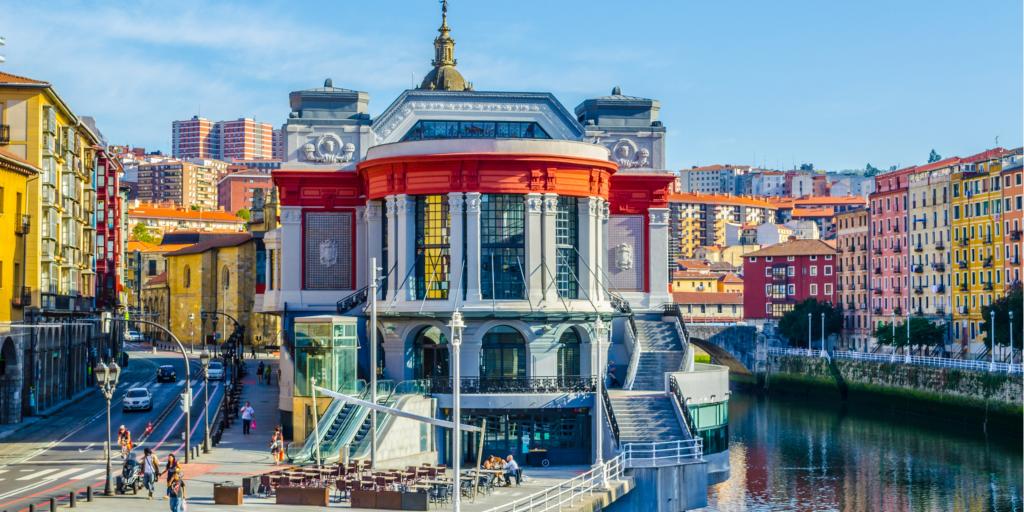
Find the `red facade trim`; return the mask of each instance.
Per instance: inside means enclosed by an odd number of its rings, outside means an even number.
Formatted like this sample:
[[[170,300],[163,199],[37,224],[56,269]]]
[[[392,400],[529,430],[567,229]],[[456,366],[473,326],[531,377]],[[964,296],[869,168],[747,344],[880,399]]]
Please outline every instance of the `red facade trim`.
[[[323,213],[346,212],[351,213],[352,230],[351,251],[351,281],[353,290],[358,288],[357,277],[357,268],[359,264],[357,257],[357,245],[358,241],[357,230],[358,230],[356,210],[353,208],[325,208],[309,209],[304,208],[302,212],[301,223],[300,227],[302,240],[301,255],[302,290],[306,290],[307,286],[306,275],[307,277],[306,266],[307,256],[305,239],[306,237],[306,222],[307,214],[312,213]],[[316,291],[328,291],[326,290],[313,290]]]

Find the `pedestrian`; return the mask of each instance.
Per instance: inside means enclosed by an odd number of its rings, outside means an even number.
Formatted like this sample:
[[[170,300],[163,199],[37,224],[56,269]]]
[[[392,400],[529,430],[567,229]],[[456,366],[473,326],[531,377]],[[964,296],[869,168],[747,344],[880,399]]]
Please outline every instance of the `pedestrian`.
[[[264,369],[265,373],[264,372],[265,382],[268,385],[272,384],[271,383],[271,367],[268,363],[268,365],[266,365]]]
[[[263,377],[265,369],[264,361],[260,361],[257,370],[257,375],[258,383],[261,383],[263,381]]]
[[[144,455],[142,463],[143,471],[143,483],[148,492],[148,499],[152,500],[155,489],[155,483],[160,476],[159,465],[159,461],[157,457],[149,447],[144,448]]]
[[[283,459],[283,435],[281,431],[281,426],[276,426],[271,441],[271,454],[274,461],[274,465],[278,465]]]
[[[517,462],[514,460],[513,455],[509,454],[507,457],[504,467],[504,477],[506,486],[511,486],[511,479],[514,478],[517,486],[521,484],[521,470]]]
[[[168,475],[168,481],[170,481],[171,475],[179,470],[179,466],[174,453],[170,453],[167,458],[164,473]]]
[[[251,348],[251,357],[252,359],[256,359],[257,358],[257,354],[255,345],[251,344],[250,346]]]
[[[184,512],[186,499],[185,487],[185,483],[182,471],[179,469],[172,474],[168,474],[167,485],[167,489],[166,493],[169,498],[169,506],[171,512]]]
[[[242,420],[243,426],[243,435],[248,435],[251,429],[254,422],[254,410],[249,401],[247,401],[240,411],[240,415]]]

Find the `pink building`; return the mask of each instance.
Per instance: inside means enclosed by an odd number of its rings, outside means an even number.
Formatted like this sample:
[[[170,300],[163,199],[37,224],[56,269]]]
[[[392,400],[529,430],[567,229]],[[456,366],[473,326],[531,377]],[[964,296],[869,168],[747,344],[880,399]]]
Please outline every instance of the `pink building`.
[[[215,142],[213,138],[213,124],[210,120],[193,115],[192,119],[172,122],[172,155],[176,158],[215,158]]]
[[[908,203],[909,179],[917,167],[910,167],[875,176],[875,192],[870,195],[870,229],[871,251],[870,265],[872,293],[871,297],[872,313],[876,321],[878,316],[902,315],[906,313],[909,294],[908,279],[909,271],[907,257],[909,250],[907,241]]]

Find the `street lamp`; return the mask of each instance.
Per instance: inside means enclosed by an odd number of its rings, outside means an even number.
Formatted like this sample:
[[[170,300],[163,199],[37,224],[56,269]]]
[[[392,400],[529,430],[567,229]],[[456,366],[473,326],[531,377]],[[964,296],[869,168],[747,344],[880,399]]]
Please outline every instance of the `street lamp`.
[[[813,322],[812,317],[812,313],[809,312],[807,315],[808,321],[808,352],[810,353],[812,349],[811,342],[812,344],[812,328]]]
[[[209,387],[208,370],[211,359],[211,354],[205,347],[200,354],[201,367],[203,371],[204,387],[204,422],[205,420],[204,431],[203,452],[208,453],[211,445],[210,441],[209,404]]]
[[[453,384],[452,388],[453,410],[453,471],[454,477],[453,510],[457,512],[461,511],[461,410],[460,397],[461,387],[460,364],[460,354],[462,339],[462,330],[465,326],[461,312],[456,309],[452,315],[449,325],[452,335],[451,347],[453,363],[452,368],[452,376]],[[370,350],[376,350],[375,346]],[[376,325],[371,327],[375,329]]]
[[[594,400],[597,417],[597,427],[595,435],[597,448],[595,459],[595,467],[603,467],[603,432],[604,420],[603,399],[604,393],[603,389],[604,383],[603,343],[607,328],[606,324],[600,316],[598,316],[594,326],[597,349],[597,388]],[[602,483],[606,484],[606,474],[602,469]]]
[[[1011,309],[1009,312],[1009,369],[1012,370],[1012,366],[1014,361],[1013,358],[1013,312]]]
[[[104,363],[101,362],[94,370],[94,374],[99,388],[106,401],[107,438],[106,443],[106,478],[104,488],[104,493],[108,496],[112,494],[111,481],[112,476],[111,469],[111,402],[120,374],[120,367],[113,361],[109,367]]]
[[[990,341],[990,361],[994,366],[995,358],[995,333],[994,329],[995,323],[995,308],[993,307],[990,311],[990,333],[989,337]]]

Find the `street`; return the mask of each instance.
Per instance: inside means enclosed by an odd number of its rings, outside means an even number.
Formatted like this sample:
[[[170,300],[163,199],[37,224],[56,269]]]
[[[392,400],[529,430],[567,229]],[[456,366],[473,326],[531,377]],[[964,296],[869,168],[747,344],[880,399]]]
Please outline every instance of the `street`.
[[[0,456],[0,510],[18,510],[49,496],[66,495],[70,491],[92,485],[95,493],[102,492],[105,475],[104,445],[106,438],[105,402],[98,389],[92,393],[58,412],[10,435],[1,441],[5,447]],[[178,404],[184,385],[184,367],[180,353],[137,351],[129,351],[131,357],[128,367],[123,371],[111,404],[112,483],[120,473],[122,461],[116,439],[118,427],[123,424],[131,431],[135,447],[133,453],[137,458],[147,446],[156,451],[162,463],[169,452],[175,452],[180,461],[184,462],[183,435],[184,413]],[[199,361],[191,361],[192,390],[193,394],[191,441],[193,445],[201,444],[204,436],[204,421],[203,382]],[[120,403],[126,391],[133,387],[148,387],[152,393],[153,410],[144,412],[123,412]],[[165,364],[175,365],[178,383],[155,383],[156,367]],[[223,395],[223,382],[210,382],[211,413]],[[153,421],[155,426],[151,435],[143,436],[147,423]],[[167,407],[172,407],[168,415],[157,425],[157,419]]]

